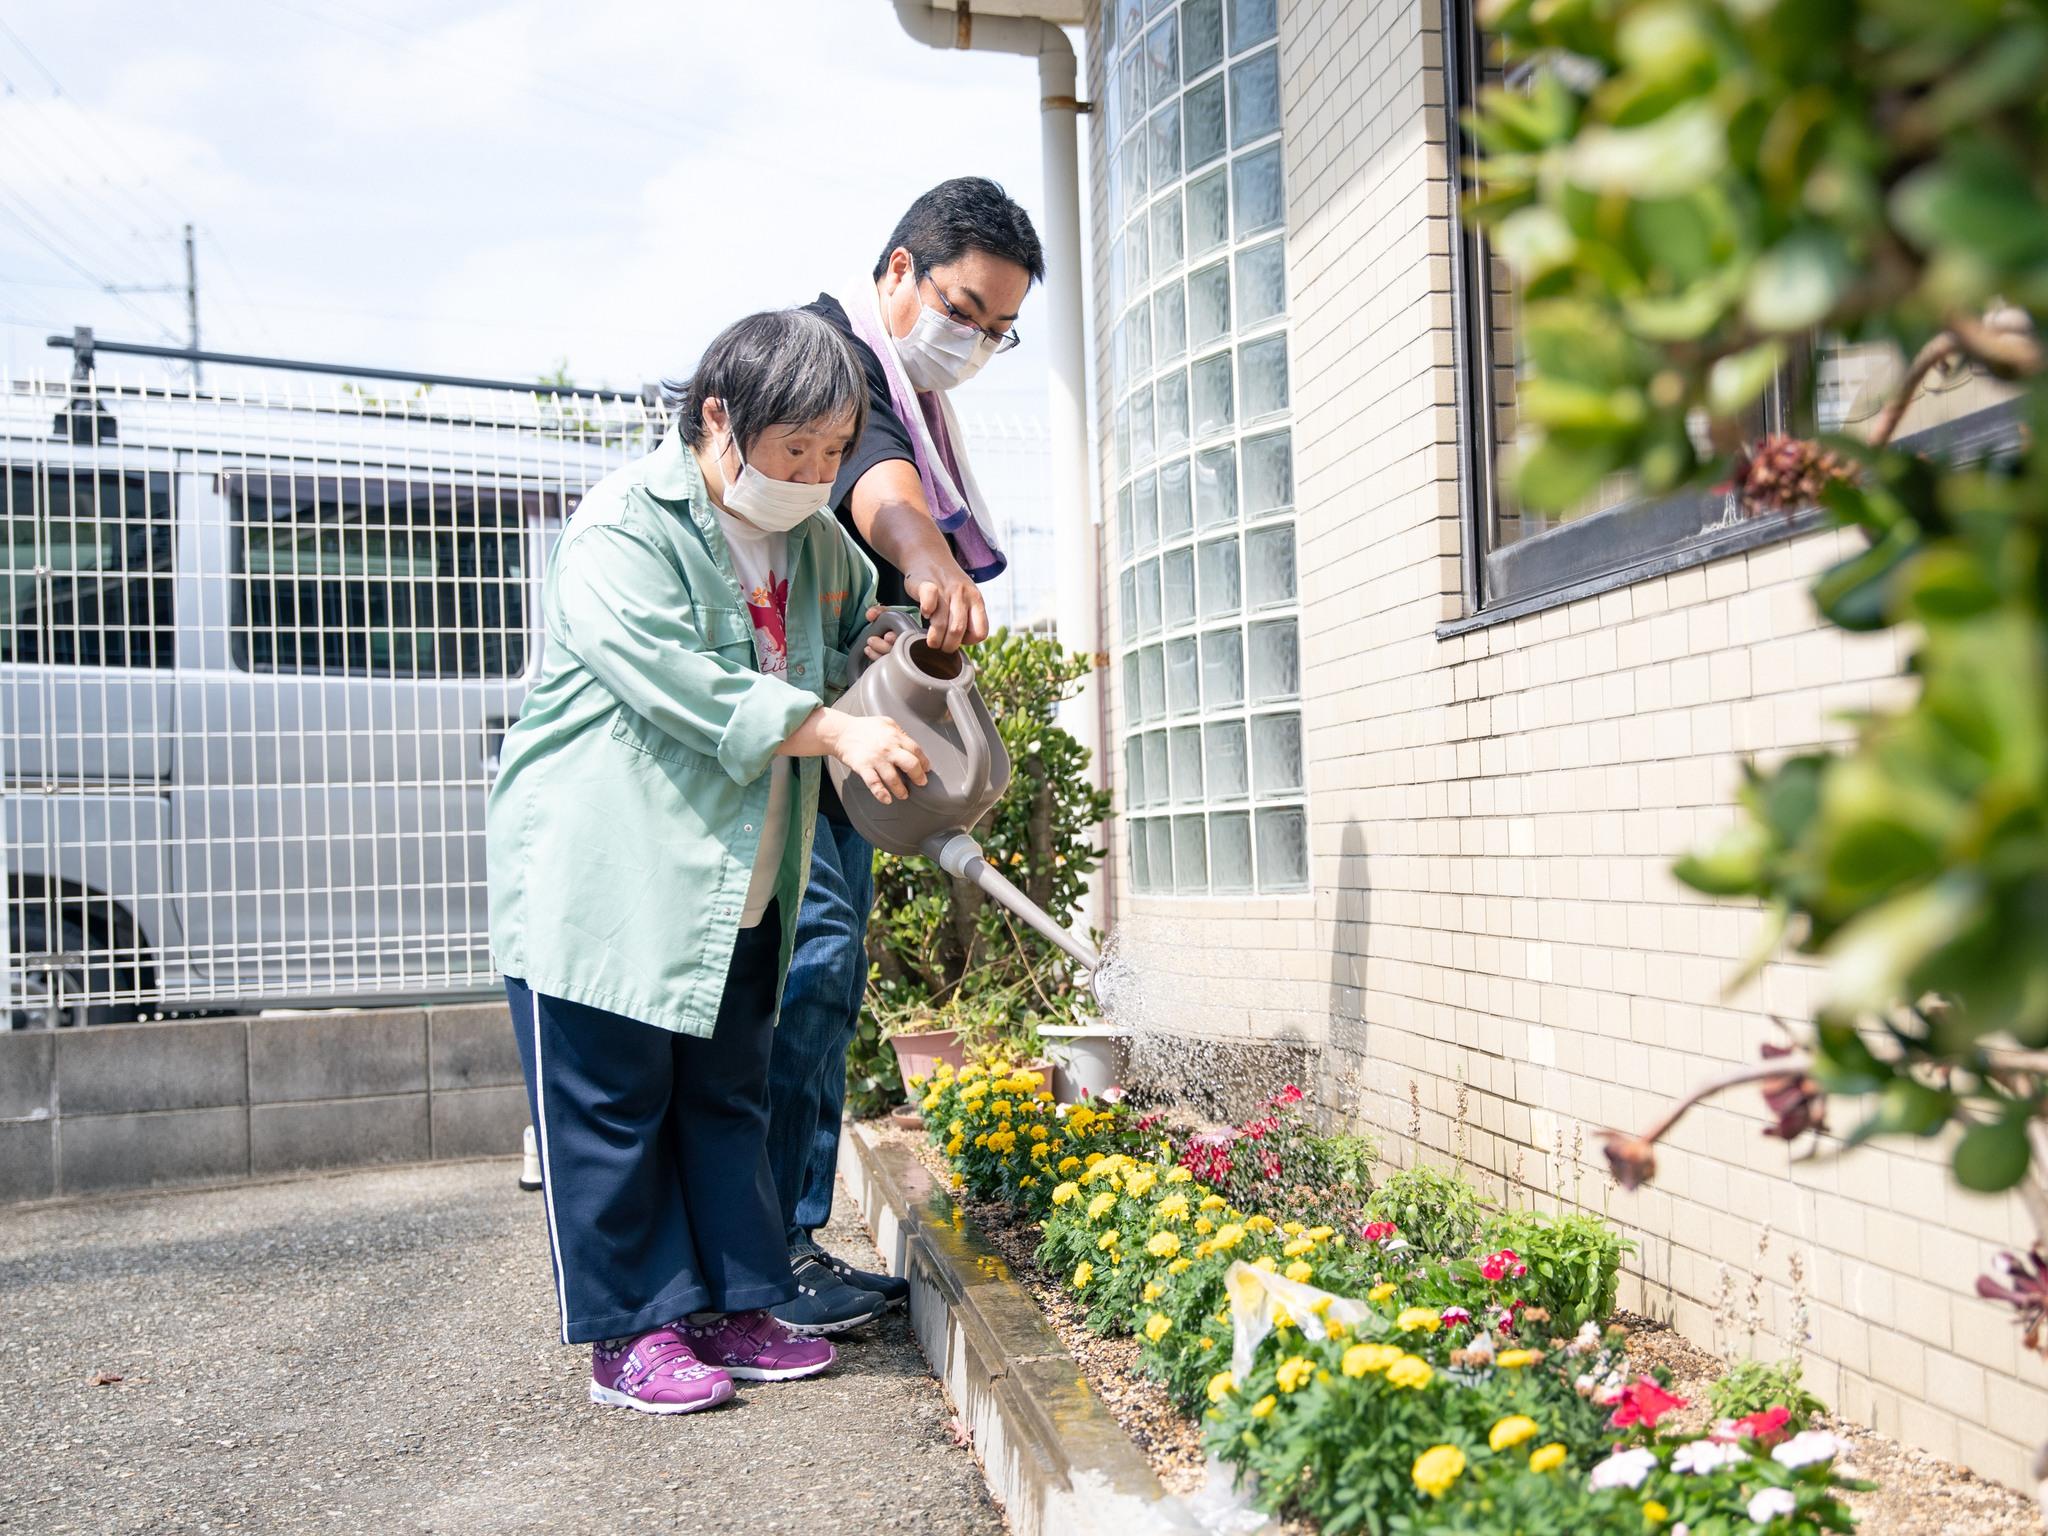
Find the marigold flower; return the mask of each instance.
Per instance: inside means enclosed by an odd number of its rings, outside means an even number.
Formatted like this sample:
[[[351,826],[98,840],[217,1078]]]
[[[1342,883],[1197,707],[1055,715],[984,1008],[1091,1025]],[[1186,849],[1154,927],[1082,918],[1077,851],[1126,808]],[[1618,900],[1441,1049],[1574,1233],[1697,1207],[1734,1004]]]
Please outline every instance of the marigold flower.
[[[945,1150],[946,1155],[950,1157],[959,1155],[963,1146],[962,1137],[954,1136],[946,1143]]]
[[[1217,1230],[1214,1240],[1214,1245],[1218,1251],[1227,1251],[1241,1242],[1245,1234],[1245,1228],[1235,1223],[1229,1223]]]
[[[1288,1265],[1283,1272],[1286,1278],[1299,1283],[1307,1283],[1313,1275],[1313,1267],[1305,1261],[1298,1259]]]
[[[1167,1266],[1169,1274],[1177,1275],[1184,1272],[1191,1267],[1192,1260],[1184,1256],[1175,1260]]]
[[[1491,1450],[1498,1452],[1513,1448],[1533,1438],[1539,1430],[1533,1418],[1518,1414],[1505,1417],[1495,1423],[1489,1431],[1488,1443]]]
[[[1396,1361],[1403,1357],[1404,1352],[1394,1346],[1376,1343],[1358,1343],[1346,1349],[1341,1359],[1340,1368],[1347,1377],[1358,1378],[1387,1369]]]
[[[1294,1327],[1294,1320],[1292,1314],[1285,1306],[1276,1304],[1271,1311],[1271,1320],[1273,1328],[1278,1332]],[[1227,1309],[1224,1317],[1227,1319]]]
[[[1670,1512],[1667,1507],[1655,1500],[1648,1500],[1641,1506],[1646,1523],[1658,1526],[1668,1520]]]
[[[1084,1260],[1078,1265],[1073,1274],[1072,1283],[1077,1290],[1086,1288],[1094,1274],[1094,1266],[1088,1261]]]
[[[1070,1155],[1061,1159],[1057,1166],[1057,1171],[1063,1174],[1072,1173],[1082,1167],[1081,1161],[1076,1157]]]
[[[1093,1196],[1086,1207],[1086,1216],[1091,1223],[1099,1219],[1113,1208],[1116,1202],[1115,1193],[1108,1191],[1103,1191]]]
[[[1197,1235],[1205,1235],[1214,1231],[1214,1224],[1207,1217],[1197,1216],[1193,1223],[1193,1228]]]
[[[1198,1347],[1204,1351],[1213,1350],[1215,1341],[1211,1337],[1204,1336],[1198,1340]]]
[[[1148,1239],[1145,1246],[1148,1253],[1157,1258],[1170,1259],[1180,1252],[1181,1241],[1178,1235],[1171,1231],[1159,1231]]]
[[[1128,1176],[1125,1181],[1125,1192],[1135,1197],[1142,1198],[1153,1188],[1157,1180],[1157,1174],[1151,1169],[1143,1169]]]
[[[1193,1174],[1183,1167],[1175,1167],[1165,1172],[1164,1181],[1169,1184],[1192,1182]]]
[[[1106,1252],[1114,1248],[1120,1240],[1120,1230],[1112,1228],[1104,1231],[1098,1238],[1097,1243],[1099,1249]]]
[[[1439,1498],[1455,1484],[1465,1471],[1466,1459],[1463,1451],[1454,1445],[1440,1444],[1421,1453],[1412,1464],[1411,1475],[1417,1488],[1433,1498]]]
[[[1335,1235],[1335,1229],[1327,1225],[1320,1225],[1307,1229],[1305,1235],[1314,1242],[1327,1241]]]
[[[1213,1193],[1204,1196],[1199,1203],[1199,1209],[1205,1212],[1224,1208],[1227,1203],[1221,1196]]]
[[[1296,1219],[1281,1223],[1280,1230],[1291,1237],[1300,1235],[1306,1230],[1305,1225]]]
[[[1155,1301],[1163,1294],[1163,1287],[1156,1281],[1148,1281],[1144,1287],[1141,1296],[1141,1301],[1148,1303]]]
[[[1368,1294],[1368,1299],[1376,1303],[1385,1301],[1393,1296],[1396,1291],[1396,1286],[1390,1282],[1381,1282],[1371,1288]]]
[[[1539,1362],[1543,1357],[1543,1351],[1523,1348],[1505,1351],[1499,1354],[1496,1363],[1499,1367],[1509,1369],[1519,1369]]]
[[[1255,1214],[1246,1218],[1243,1224],[1246,1230],[1263,1234],[1269,1234],[1276,1230],[1275,1223],[1267,1216],[1263,1214]]]
[[[1419,1330],[1427,1332],[1437,1331],[1441,1325],[1441,1318],[1437,1311],[1424,1307],[1411,1307],[1403,1310],[1396,1319],[1396,1327],[1404,1332]]]
[[[1145,1337],[1150,1341],[1156,1343],[1172,1328],[1171,1320],[1163,1313],[1154,1312],[1148,1319],[1144,1328]]]
[[[1252,1407],[1250,1411],[1253,1417],[1260,1419],[1268,1418],[1277,1406],[1278,1398],[1272,1394],[1267,1394],[1259,1399]]]
[[[1269,1273],[1275,1272],[1277,1268],[1277,1261],[1270,1255],[1260,1255],[1253,1263],[1253,1267]]]
[[[1189,1212],[1189,1205],[1185,1195],[1173,1194],[1160,1201],[1155,1211],[1161,1220],[1176,1221],[1185,1218]]]
[[[1568,1453],[1566,1448],[1562,1443],[1552,1442],[1532,1452],[1528,1464],[1532,1472],[1542,1473],[1552,1470],[1562,1465],[1567,1458]]]
[[[1234,1374],[1228,1370],[1213,1375],[1208,1382],[1205,1390],[1208,1400],[1213,1404],[1220,1404],[1224,1398],[1234,1393],[1236,1386]]]
[[[1283,1256],[1291,1259],[1300,1257],[1312,1251],[1316,1245],[1313,1241],[1304,1237],[1295,1237],[1284,1245],[1282,1250]]]
[[[1404,1354],[1387,1367],[1387,1378],[1390,1384],[1396,1387],[1419,1390],[1429,1385],[1435,1375],[1432,1367],[1425,1361],[1414,1355]]]
[[[1276,1383],[1282,1393],[1292,1393],[1311,1379],[1315,1372],[1315,1364],[1304,1356],[1292,1356],[1281,1363],[1276,1372]]]

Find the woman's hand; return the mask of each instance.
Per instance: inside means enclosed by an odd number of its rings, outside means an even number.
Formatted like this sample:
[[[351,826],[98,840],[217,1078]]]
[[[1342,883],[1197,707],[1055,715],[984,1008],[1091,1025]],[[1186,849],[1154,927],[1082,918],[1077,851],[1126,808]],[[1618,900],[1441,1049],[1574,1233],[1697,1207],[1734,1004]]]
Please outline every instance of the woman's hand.
[[[781,744],[779,756],[828,756],[836,758],[861,779],[878,801],[887,803],[908,798],[910,787],[925,784],[929,770],[929,762],[920,746],[890,718],[850,715],[828,707],[819,707]]]
[[[878,633],[867,640],[864,650],[865,659],[870,662],[878,659],[892,650],[903,631],[890,629]],[[887,610],[879,604],[867,609],[866,618],[870,624]]]

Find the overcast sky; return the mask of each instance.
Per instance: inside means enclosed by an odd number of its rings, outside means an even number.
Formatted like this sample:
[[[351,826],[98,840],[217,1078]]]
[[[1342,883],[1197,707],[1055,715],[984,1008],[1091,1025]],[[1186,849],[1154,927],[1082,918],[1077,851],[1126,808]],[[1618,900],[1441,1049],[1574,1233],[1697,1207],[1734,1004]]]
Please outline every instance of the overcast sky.
[[[82,322],[113,338],[184,342],[180,225],[197,225],[201,336],[207,348],[527,378],[566,362],[575,380],[625,386],[685,370],[718,326],[754,308],[805,300],[871,266],[897,215],[919,191],[953,174],[992,175],[1038,217],[1041,185],[1035,64],[1027,58],[926,50],[900,32],[888,0],[345,0],[68,0],[62,5],[0,1],[0,363],[10,374],[69,366],[42,338]],[[985,406],[1036,409],[1044,391],[1042,298],[1034,293],[1019,320],[1028,344],[968,387]],[[176,293],[105,294],[101,285],[179,287]]]

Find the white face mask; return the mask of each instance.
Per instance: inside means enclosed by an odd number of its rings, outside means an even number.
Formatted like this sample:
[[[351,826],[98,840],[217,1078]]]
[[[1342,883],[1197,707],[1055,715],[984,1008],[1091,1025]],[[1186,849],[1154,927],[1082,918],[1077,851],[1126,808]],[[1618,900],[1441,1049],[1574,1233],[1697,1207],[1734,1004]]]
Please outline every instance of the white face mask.
[[[737,475],[728,480],[721,500],[724,509],[765,533],[786,533],[826,506],[830,498],[832,484],[775,480],[747,464],[735,437],[726,434],[741,467]]]
[[[997,343],[976,327],[958,322],[923,303],[920,297],[917,317],[908,335],[893,339],[896,353],[913,388],[921,390],[944,391],[970,380],[996,352]]]

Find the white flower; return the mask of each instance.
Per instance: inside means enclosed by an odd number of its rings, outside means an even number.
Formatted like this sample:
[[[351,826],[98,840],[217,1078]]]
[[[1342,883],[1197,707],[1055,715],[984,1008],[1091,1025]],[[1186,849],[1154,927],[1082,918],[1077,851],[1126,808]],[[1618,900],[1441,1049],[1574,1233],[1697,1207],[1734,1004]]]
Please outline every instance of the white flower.
[[[1796,1511],[1797,1499],[1790,1489],[1773,1487],[1764,1489],[1752,1498],[1747,1507],[1749,1518],[1759,1527],[1765,1526],[1781,1516],[1788,1516]]]
[[[1785,1467],[1796,1469],[1832,1460],[1842,1449],[1840,1442],[1831,1434],[1824,1431],[1808,1430],[1800,1433],[1774,1449],[1772,1453],[1773,1459]]]
[[[1592,1469],[1589,1481],[1594,1490],[1621,1488],[1638,1489],[1658,1464],[1656,1455],[1644,1447],[1617,1452]]]
[[[1680,1446],[1671,1461],[1672,1471],[1692,1475],[1706,1475],[1748,1459],[1748,1453],[1738,1445],[1717,1444],[1709,1440],[1695,1440]]]

